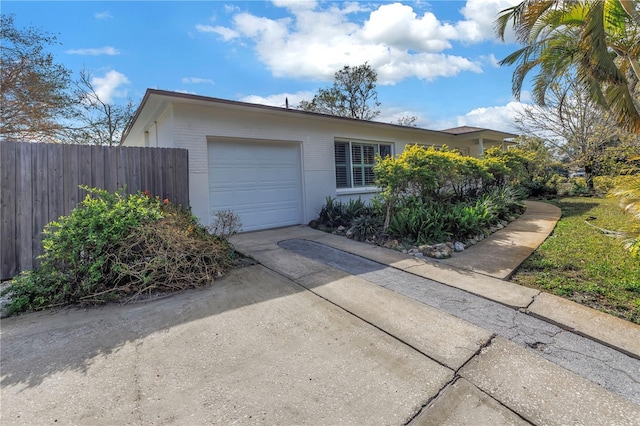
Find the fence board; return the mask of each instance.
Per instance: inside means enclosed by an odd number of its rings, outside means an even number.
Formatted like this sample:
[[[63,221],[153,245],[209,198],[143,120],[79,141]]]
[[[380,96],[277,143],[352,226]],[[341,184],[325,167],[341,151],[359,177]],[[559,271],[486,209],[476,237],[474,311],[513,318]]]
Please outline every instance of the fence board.
[[[165,191],[166,197],[172,201],[176,200],[175,181],[175,167],[176,155],[175,151],[171,151],[167,153],[165,168],[166,166],[164,175],[166,176],[165,183]]]
[[[91,187],[104,189],[105,181],[104,172],[105,174],[103,146],[91,146]]]
[[[92,154],[92,147],[87,147],[87,149],[83,149],[82,155],[80,149],[84,147],[77,146],[77,161],[76,166],[78,170],[79,178],[77,187],[78,191],[78,202],[80,202],[85,198],[87,194],[86,190],[79,188],[79,185],[87,186],[92,188],[92,164],[91,160]]]
[[[79,182],[78,151],[77,146],[73,145],[64,145],[62,150],[63,152],[63,196],[66,201],[64,206],[63,215],[68,215],[79,201],[79,190],[78,186]]]
[[[104,150],[104,157],[103,161],[104,165],[104,189],[110,192],[114,192],[119,189],[117,185],[118,177],[116,170],[117,166],[117,151],[108,148]]]
[[[153,158],[153,162],[154,166],[152,170],[154,174],[154,183],[153,187],[157,195],[162,199],[167,198],[165,187],[163,183],[164,167],[164,163],[165,157],[162,155],[164,151],[158,150],[151,152]]]
[[[62,150],[59,146],[53,145],[44,145],[47,147],[48,179],[48,202],[49,218],[56,220],[64,214],[64,189],[62,184],[63,182],[63,161]]]
[[[175,164],[176,172],[175,176],[176,188],[176,204],[180,204],[185,207],[188,207],[189,191],[189,176],[187,168],[188,166],[188,150],[181,150],[176,152],[176,160]],[[182,188],[187,188],[185,193]]]
[[[17,149],[18,157],[16,162],[18,170],[16,174],[16,189],[17,197],[16,201],[17,217],[17,231],[18,237],[17,242],[18,254],[17,265],[19,265],[25,270],[33,268],[34,250],[33,252],[34,239],[33,216],[34,212],[33,207],[33,182],[31,178],[32,168],[33,145],[25,143],[23,144],[17,144]]]
[[[47,144],[34,144],[35,156],[35,165],[33,165],[32,174],[34,180],[33,184],[34,200],[33,207],[34,211],[33,218],[33,229],[35,238],[32,241],[32,248],[34,255],[38,255],[42,253],[42,232],[46,224],[54,219],[50,216],[48,208],[48,180]],[[39,264],[36,257],[34,260],[34,267]]]
[[[16,230],[13,223],[16,212],[15,207],[15,200],[16,194],[15,187],[16,165],[16,145],[3,146],[1,157],[2,167],[0,174],[1,181],[0,202],[0,237],[3,242],[7,241],[11,243],[2,249],[0,260],[2,269],[6,269],[11,274],[15,274],[17,268],[16,263]]]
[[[0,143],[0,234],[0,279],[10,279],[22,270],[31,269],[37,265],[37,256],[42,253],[42,231],[47,223],[69,213],[86,196],[86,191],[77,188],[80,184],[114,191],[126,184],[126,192],[133,193],[143,190],[186,206],[189,202],[188,173],[188,155],[185,149],[114,147],[7,142]]]

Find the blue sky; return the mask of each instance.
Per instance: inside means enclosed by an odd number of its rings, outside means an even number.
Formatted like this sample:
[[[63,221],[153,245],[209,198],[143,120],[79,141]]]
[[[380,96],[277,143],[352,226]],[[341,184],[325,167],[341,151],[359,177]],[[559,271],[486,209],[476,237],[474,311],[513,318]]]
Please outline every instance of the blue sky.
[[[303,99],[310,100],[318,88],[331,85],[334,72],[346,65],[358,65],[367,61],[378,73],[378,92],[381,114],[377,120],[391,122],[404,115],[418,117],[418,126],[437,130],[462,125],[486,127],[513,132],[513,118],[520,105],[511,95],[511,68],[497,66],[497,62],[517,48],[516,44],[499,42],[495,37],[492,25],[499,11],[519,2],[514,0],[422,1],[408,2],[244,1],[112,1],[108,2],[2,1],[2,14],[15,14],[16,28],[33,26],[56,35],[60,44],[49,48],[57,61],[77,73],[84,69],[90,72],[101,96],[115,103],[125,102],[127,98],[139,103],[147,87],[280,106],[284,106],[285,96],[293,106]],[[521,100],[528,101],[526,89]]]

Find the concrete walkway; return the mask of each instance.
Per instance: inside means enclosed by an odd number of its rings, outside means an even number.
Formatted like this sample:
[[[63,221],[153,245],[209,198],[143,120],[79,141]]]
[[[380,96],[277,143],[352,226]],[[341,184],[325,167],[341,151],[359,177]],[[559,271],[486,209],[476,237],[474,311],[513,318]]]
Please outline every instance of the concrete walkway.
[[[271,424],[368,425],[391,424],[473,424],[502,425],[523,424],[640,425],[640,406],[487,329],[367,280],[365,274],[349,273],[284,248],[283,242],[301,240],[322,244],[339,258],[343,252],[375,261],[371,263],[401,274],[423,277],[500,304],[507,309],[549,319],[639,358],[640,327],[490,276],[449,265],[433,263],[301,226],[234,236],[236,247],[262,264],[239,269],[206,288],[139,304],[38,313],[2,319],[0,341],[1,363],[0,424],[26,424]],[[574,310],[565,318],[556,311]]]
[[[466,250],[440,262],[444,264],[501,279],[508,279],[518,266],[532,254],[544,241],[550,235],[561,215],[560,208],[547,203],[531,201],[526,201],[526,211],[505,229],[500,230]]]

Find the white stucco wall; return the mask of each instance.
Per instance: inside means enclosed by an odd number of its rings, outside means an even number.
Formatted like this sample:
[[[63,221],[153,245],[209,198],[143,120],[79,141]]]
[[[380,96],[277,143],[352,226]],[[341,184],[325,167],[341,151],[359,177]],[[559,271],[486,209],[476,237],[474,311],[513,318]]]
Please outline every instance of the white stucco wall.
[[[204,105],[176,100],[159,109],[155,119],[150,119],[145,123],[146,137],[142,133],[129,135],[126,141],[127,145],[170,147],[189,149],[190,200],[193,213],[205,224],[210,223],[208,177],[208,140],[233,139],[246,139],[267,144],[276,141],[300,144],[302,172],[302,215],[304,224],[316,218],[327,196],[336,197],[344,201],[353,198],[370,199],[376,192],[372,189],[336,189],[334,154],[334,143],[335,139],[391,144],[395,155],[401,153],[405,146],[417,143],[427,145],[453,145],[451,136],[435,132],[423,132],[391,126],[364,125],[358,121],[330,119],[320,116],[299,114],[278,110],[212,103]]]
[[[204,224],[209,222],[209,204],[207,150],[207,138],[240,138],[261,141],[266,144],[272,141],[287,141],[301,144],[303,191],[303,224],[315,219],[327,196],[344,199],[361,197],[366,200],[372,196],[373,192],[356,189],[337,191],[335,181],[334,142],[336,138],[388,143],[393,145],[395,154],[400,153],[406,144],[420,143],[429,144],[441,144],[447,142],[442,140],[416,140],[409,136],[402,137],[397,130],[365,129],[359,123],[347,121],[328,124],[326,120],[313,116],[306,117],[299,115],[287,117],[264,110],[252,112],[243,111],[241,115],[235,109],[183,104],[174,104],[172,114],[164,114],[158,121],[159,132],[166,128],[172,135],[173,145],[163,145],[189,149],[190,189],[190,198],[193,212]],[[164,120],[173,120],[172,126],[164,126]],[[160,135],[160,140],[166,136]]]

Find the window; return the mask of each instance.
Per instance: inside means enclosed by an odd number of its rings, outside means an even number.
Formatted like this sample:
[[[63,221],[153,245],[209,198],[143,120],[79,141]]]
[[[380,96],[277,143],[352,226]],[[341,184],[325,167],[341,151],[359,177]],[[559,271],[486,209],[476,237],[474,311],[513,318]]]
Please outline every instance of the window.
[[[365,187],[374,185],[373,167],[375,164],[376,153],[384,157],[392,155],[390,144],[378,144],[354,142],[335,142],[336,188],[342,188]]]

